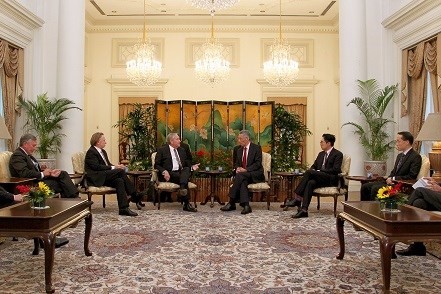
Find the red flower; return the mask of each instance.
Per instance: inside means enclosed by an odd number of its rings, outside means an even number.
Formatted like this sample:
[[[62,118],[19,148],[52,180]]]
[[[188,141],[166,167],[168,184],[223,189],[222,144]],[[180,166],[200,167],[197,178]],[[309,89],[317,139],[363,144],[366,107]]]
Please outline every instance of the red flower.
[[[30,186],[26,185],[19,185],[16,187],[17,189],[20,193],[21,194],[28,194],[31,188]]]

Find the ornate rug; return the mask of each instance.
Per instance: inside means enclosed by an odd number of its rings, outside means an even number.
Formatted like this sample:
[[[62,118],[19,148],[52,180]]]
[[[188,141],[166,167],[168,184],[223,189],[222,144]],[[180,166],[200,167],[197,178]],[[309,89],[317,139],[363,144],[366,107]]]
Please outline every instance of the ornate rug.
[[[345,226],[346,253],[343,261],[335,258],[339,250],[334,218],[329,204],[324,204],[319,213],[312,204],[309,218],[295,220],[290,217],[295,211],[281,211],[278,204],[272,203],[270,211],[266,210],[264,203],[252,203],[253,213],[243,216],[239,210],[225,213],[220,211],[217,204],[212,208],[198,205],[199,213],[185,213],[178,203],[164,203],[159,212],[150,204],[136,217],[126,217],[118,216],[115,203],[109,203],[105,210],[97,202],[93,207],[93,224],[90,245],[93,256],[86,257],[83,250],[84,222],[75,227],[61,233],[71,241],[68,245],[56,250],[53,281],[57,293],[246,293],[381,293],[382,281],[378,242],[366,233],[355,231],[350,223]],[[44,293],[44,254],[31,256],[33,242],[28,240],[13,241],[9,238],[0,248],[0,293]],[[436,257],[429,255],[425,257],[400,257],[392,262],[391,293],[441,293],[441,263]],[[397,249],[405,248],[403,244],[398,244]]]

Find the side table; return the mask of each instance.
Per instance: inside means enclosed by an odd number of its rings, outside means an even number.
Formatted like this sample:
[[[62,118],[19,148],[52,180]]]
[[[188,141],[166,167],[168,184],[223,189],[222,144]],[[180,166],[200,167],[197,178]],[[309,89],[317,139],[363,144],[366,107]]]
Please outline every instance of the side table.
[[[287,194],[285,198],[284,203],[279,207],[283,208],[284,211],[288,210],[288,206],[286,204],[287,201],[292,199],[293,191],[293,182],[295,178],[303,176],[303,173],[287,172],[275,172],[273,173],[277,176],[279,176],[283,179],[287,178],[286,179],[288,184],[287,187],[287,191],[286,189]]]
[[[204,174],[209,176],[210,178],[210,194],[206,196],[205,200],[199,204],[204,205],[210,200],[210,208],[214,207],[214,201],[216,201],[221,205],[225,205],[225,203],[221,201],[219,197],[216,193],[218,190],[216,178],[217,177],[228,173],[227,171],[212,170],[208,171],[199,171],[200,174]]]
[[[140,183],[140,179],[143,178],[150,179],[152,174],[152,172],[150,171],[128,171],[125,173],[133,179],[133,183],[135,187],[136,191],[141,192]],[[141,199],[145,201],[147,199]]]

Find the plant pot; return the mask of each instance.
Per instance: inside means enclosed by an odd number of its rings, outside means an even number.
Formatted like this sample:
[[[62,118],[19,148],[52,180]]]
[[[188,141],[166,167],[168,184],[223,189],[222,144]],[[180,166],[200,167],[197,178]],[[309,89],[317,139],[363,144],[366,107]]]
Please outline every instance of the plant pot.
[[[370,174],[373,176],[386,176],[387,168],[386,161],[364,161],[364,166],[365,174],[367,177],[369,173]]]
[[[380,208],[382,212],[395,213],[401,212],[400,211],[400,210],[397,202],[393,201],[382,201],[384,202],[380,202]]]

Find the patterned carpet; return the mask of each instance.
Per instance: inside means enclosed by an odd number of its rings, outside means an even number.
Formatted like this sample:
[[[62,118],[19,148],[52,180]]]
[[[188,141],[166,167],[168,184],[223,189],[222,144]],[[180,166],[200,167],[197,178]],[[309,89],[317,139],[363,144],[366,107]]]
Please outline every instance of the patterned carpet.
[[[178,203],[165,203],[159,212],[150,204],[135,218],[118,216],[115,203],[109,203],[106,209],[100,208],[98,202],[93,207],[93,225],[90,247],[93,253],[93,257],[85,257],[83,250],[83,239],[84,223],[75,228],[64,231],[63,235],[71,240],[67,246],[56,250],[53,280],[57,293],[377,293],[381,293],[382,283],[378,243],[367,233],[355,231],[350,224],[345,226],[346,240],[346,254],[344,260],[337,260],[335,256],[339,250],[334,218],[329,204],[325,204],[319,213],[312,207],[309,218],[295,220],[290,218],[294,211],[281,211],[277,204],[272,203],[272,210],[266,211],[264,203],[252,204],[254,213],[244,216],[238,211],[222,213],[218,207],[198,206],[199,213],[184,213]],[[21,239],[15,242],[8,239],[0,248],[0,293],[44,293],[44,258],[42,253],[38,256],[31,256],[33,242]],[[392,274],[391,285],[392,293],[441,293],[441,264],[436,257],[429,255],[425,257],[402,257],[392,261]],[[405,248],[401,243],[397,248]]]

